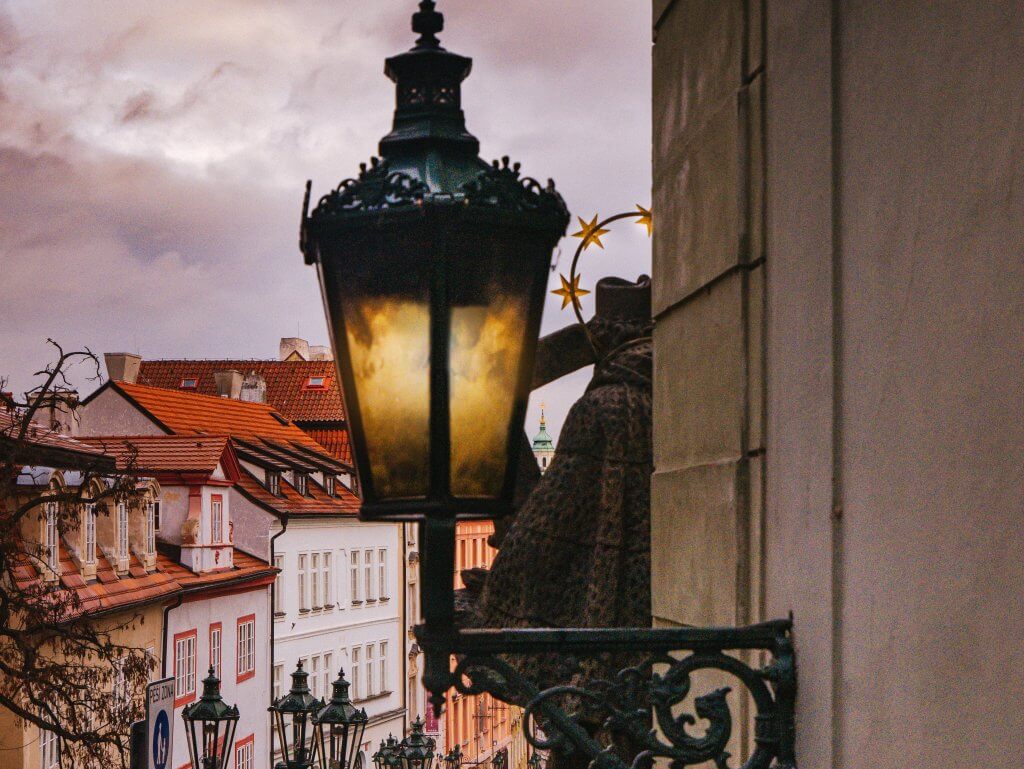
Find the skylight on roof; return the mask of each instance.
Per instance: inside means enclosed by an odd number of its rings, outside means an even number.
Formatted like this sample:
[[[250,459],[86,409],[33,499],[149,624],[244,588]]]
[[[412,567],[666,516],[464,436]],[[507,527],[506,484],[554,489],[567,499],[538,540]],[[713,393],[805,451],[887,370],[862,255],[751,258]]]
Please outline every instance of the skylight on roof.
[[[305,389],[326,389],[326,377],[322,376],[310,376],[305,383]]]
[[[197,389],[198,380],[194,377],[188,377],[182,379],[180,385],[179,384],[180,389]]]

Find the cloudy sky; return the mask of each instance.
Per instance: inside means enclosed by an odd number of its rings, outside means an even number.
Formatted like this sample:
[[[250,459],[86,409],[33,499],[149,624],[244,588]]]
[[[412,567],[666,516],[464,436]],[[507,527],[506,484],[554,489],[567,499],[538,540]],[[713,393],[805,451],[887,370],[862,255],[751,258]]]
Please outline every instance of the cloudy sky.
[[[275,357],[280,336],[297,335],[326,344],[326,330],[313,269],[302,265],[297,238],[303,183],[311,177],[317,195],[357,171],[389,128],[394,94],[383,72],[383,58],[412,46],[411,0],[0,0],[0,372],[16,391],[27,388],[33,372],[49,360],[46,337],[98,352],[128,350],[149,357]],[[474,58],[474,70],[462,91],[469,129],[481,139],[484,158],[509,154],[532,176],[554,178],[575,215],[611,214],[650,200],[650,5],[631,0],[439,0],[447,25],[441,37],[446,48]],[[588,250],[582,266],[585,288],[608,273],[633,278],[650,270],[649,243],[641,228],[625,223],[606,239],[606,251]],[[539,391],[555,432],[589,377],[583,372]],[[545,310],[545,333],[572,322],[551,296]],[[83,393],[96,387],[77,374]],[[566,239],[565,270],[575,241]]]

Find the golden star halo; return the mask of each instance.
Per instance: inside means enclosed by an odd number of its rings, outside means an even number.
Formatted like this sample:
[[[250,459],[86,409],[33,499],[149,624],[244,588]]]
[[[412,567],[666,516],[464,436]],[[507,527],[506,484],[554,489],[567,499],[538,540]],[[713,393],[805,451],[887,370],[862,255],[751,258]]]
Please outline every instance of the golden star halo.
[[[571,283],[564,275],[560,274],[561,287],[550,292],[563,298],[561,308],[563,310],[571,303],[578,306],[579,302],[579,297],[587,295],[591,291],[580,288],[579,284],[580,276],[576,275]]]
[[[607,234],[609,230],[597,227],[598,220],[598,216],[596,213],[592,220],[588,223],[581,217],[577,217],[582,230],[572,234],[576,237],[583,239],[583,249],[586,250],[592,243],[603,249],[604,247],[600,239],[602,235]]]
[[[653,224],[651,209],[647,209],[637,203],[636,205],[639,214],[636,220],[636,224],[643,226],[646,226],[648,236],[652,236]]]

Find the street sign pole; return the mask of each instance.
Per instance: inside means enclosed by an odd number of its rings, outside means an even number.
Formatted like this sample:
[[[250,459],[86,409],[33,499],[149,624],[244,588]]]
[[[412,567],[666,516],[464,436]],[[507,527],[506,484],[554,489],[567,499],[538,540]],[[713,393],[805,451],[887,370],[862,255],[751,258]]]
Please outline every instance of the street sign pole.
[[[168,769],[172,760],[173,717],[174,711],[174,679],[169,677],[150,683],[146,691],[147,714],[146,723],[146,758],[145,769]]]

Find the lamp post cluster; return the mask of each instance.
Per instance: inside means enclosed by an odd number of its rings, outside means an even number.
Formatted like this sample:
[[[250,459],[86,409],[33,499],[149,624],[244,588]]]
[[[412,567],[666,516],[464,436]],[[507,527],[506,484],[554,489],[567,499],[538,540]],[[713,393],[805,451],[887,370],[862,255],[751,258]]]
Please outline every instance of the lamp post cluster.
[[[274,727],[284,760],[276,765],[276,769],[353,769],[368,719],[365,710],[355,708],[349,696],[349,684],[342,670],[334,682],[331,699],[327,701],[313,697],[308,686],[308,676],[300,661],[292,676],[292,686],[289,692],[277,699],[269,709],[273,717]],[[204,682],[204,693],[199,701],[184,708],[182,715],[186,728],[190,761],[193,769],[229,769],[228,756],[232,747],[239,714],[237,706],[227,706],[221,697],[219,680],[211,668]],[[408,765],[408,769],[430,769],[429,765]]]
[[[412,725],[410,734],[399,743],[391,734],[386,740],[382,740],[378,750],[372,757],[376,769],[432,769],[435,757],[436,740],[424,734],[424,723],[418,716]],[[447,757],[443,759],[446,769],[450,766]],[[451,769],[457,769],[457,764]]]

